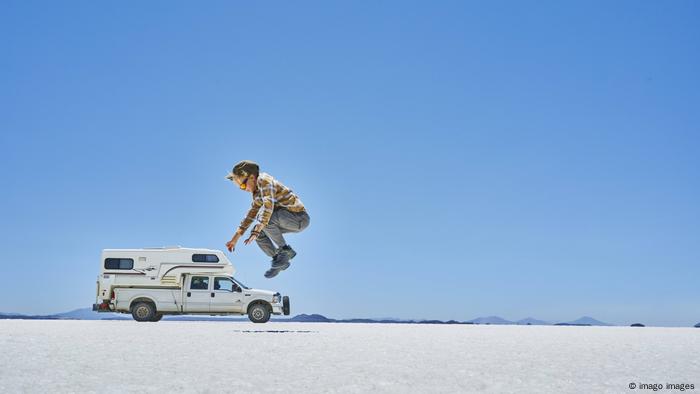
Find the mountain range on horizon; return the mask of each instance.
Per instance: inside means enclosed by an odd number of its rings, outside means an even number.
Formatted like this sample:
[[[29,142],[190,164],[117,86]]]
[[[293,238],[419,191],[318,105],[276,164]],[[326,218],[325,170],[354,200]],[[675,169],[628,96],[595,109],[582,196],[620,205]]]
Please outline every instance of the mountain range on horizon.
[[[487,325],[541,325],[564,326],[615,326],[614,324],[606,323],[589,316],[583,316],[573,321],[554,323],[529,317],[515,321],[508,320],[498,316],[486,316],[464,321],[449,320],[449,321],[422,319],[376,318],[356,318],[336,319],[317,314],[299,314],[292,317],[281,317],[273,316],[271,321],[284,322],[315,322],[338,323],[394,323],[399,324],[403,323],[424,324],[464,324]],[[80,320],[132,320],[131,316],[124,314],[96,312],[89,308],[80,308],[71,311],[47,315],[27,315],[16,313],[6,313],[0,312],[0,319],[17,319]],[[172,316],[165,316],[163,320],[178,321],[248,321],[247,317],[228,316],[170,315]],[[700,322],[693,327],[700,328]]]

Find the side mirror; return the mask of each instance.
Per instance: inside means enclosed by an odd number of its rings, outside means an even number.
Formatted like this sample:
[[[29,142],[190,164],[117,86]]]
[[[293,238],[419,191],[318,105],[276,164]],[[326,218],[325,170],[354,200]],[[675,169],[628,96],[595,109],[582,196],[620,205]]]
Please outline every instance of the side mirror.
[[[242,292],[242,288],[241,287],[236,285],[234,289],[234,291],[240,293]]]

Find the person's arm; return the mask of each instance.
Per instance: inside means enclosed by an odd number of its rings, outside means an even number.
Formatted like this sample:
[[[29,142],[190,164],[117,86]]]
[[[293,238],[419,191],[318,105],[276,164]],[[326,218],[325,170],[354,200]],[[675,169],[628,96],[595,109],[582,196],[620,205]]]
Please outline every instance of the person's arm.
[[[263,229],[268,223],[274,210],[275,194],[274,186],[273,182],[262,181],[260,185],[260,190],[262,203],[259,203],[262,210],[260,213],[259,218],[260,223],[256,225],[248,239],[244,241],[245,245],[255,240]]]
[[[240,238],[245,232],[250,225],[254,220],[262,204],[254,199],[248,212],[245,218],[241,222],[239,226],[231,240],[226,244],[227,249],[231,252],[235,249],[236,244]]]
[[[257,199],[253,199],[251,206],[245,218],[241,222],[237,231],[237,234],[239,231],[242,236],[245,232],[253,221],[254,221],[256,217],[258,212],[262,205]]]
[[[261,207],[262,211],[260,215],[260,222],[258,226],[256,226],[256,231],[261,231],[268,223],[274,210],[275,194],[274,186],[272,182],[266,182],[261,186],[262,203]]]

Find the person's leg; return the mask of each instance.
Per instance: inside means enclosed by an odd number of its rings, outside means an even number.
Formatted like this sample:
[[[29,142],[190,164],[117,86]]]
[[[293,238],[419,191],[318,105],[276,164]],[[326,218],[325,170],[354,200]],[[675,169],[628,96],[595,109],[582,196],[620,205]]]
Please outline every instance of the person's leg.
[[[299,228],[297,232],[300,232],[307,228],[310,223],[310,217],[306,211],[305,211],[294,214],[298,217],[299,223]]]
[[[265,254],[273,258],[277,249],[270,238],[266,235],[264,231],[259,234],[259,236],[255,239],[258,245]]]
[[[310,219],[309,215],[305,211],[299,212],[292,212],[284,209],[279,212],[277,219],[277,223],[282,233],[295,233],[303,231],[309,225]]]
[[[282,234],[299,232],[305,229],[309,224],[310,220],[309,215],[305,212],[292,212],[285,209],[275,209],[268,224],[262,231],[279,246],[273,258],[272,267],[265,273],[265,277],[270,278],[274,277],[282,270],[284,270],[290,266],[290,260],[297,254],[286,242]]]
[[[306,212],[291,212],[283,208],[279,208],[274,210],[269,222],[263,231],[278,247],[282,247],[286,245],[286,242],[282,234],[287,233],[293,233],[300,232],[308,226],[310,219]]]
[[[275,209],[272,214],[268,223],[263,229],[260,235],[266,235],[266,238],[271,239],[278,248],[280,248],[287,244],[282,234],[285,232],[286,228],[283,224],[287,224],[285,220],[280,220],[280,213],[286,210],[279,209]]]

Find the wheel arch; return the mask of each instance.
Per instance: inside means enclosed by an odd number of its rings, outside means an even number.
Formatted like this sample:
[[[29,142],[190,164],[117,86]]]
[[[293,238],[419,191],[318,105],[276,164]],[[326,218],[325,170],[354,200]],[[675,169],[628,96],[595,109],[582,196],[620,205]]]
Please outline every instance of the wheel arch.
[[[272,306],[268,301],[261,299],[257,299],[248,303],[248,305],[246,309],[246,313],[249,313],[251,308],[255,305],[260,304],[264,305],[271,313],[272,311]]]
[[[153,305],[155,311],[157,311],[157,303],[152,298],[145,296],[137,296],[130,300],[129,307],[129,312],[132,312],[133,306],[141,302],[144,302],[149,303]]]

